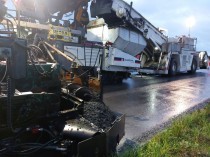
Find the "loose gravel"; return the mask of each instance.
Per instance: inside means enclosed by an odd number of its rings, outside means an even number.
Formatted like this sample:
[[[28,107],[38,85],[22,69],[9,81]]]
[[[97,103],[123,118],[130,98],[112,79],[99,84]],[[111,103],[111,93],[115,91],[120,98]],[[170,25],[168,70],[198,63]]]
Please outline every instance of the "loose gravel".
[[[105,131],[109,129],[112,125],[112,124],[115,120],[117,118],[115,114],[102,102],[99,100],[95,100],[97,101],[85,102],[84,107],[84,112],[83,117],[88,120],[88,121],[92,123],[99,128],[105,130]]]

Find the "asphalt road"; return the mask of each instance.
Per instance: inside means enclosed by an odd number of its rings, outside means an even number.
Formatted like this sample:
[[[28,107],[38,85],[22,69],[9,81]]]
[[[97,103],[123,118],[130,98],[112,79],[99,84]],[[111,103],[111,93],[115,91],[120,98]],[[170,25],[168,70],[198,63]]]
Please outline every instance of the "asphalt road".
[[[109,86],[104,87],[104,99],[105,103],[109,106],[111,110],[125,114],[126,116],[125,132],[126,132],[124,139],[133,140],[137,139],[147,132],[159,125],[163,124],[173,117],[181,114],[192,107],[204,101],[210,97],[210,70],[198,70],[195,75],[185,74],[181,74],[177,76],[171,78],[163,76],[155,76],[147,75],[142,77],[138,76],[133,76],[133,78],[123,81],[123,84],[119,85],[115,85]]]

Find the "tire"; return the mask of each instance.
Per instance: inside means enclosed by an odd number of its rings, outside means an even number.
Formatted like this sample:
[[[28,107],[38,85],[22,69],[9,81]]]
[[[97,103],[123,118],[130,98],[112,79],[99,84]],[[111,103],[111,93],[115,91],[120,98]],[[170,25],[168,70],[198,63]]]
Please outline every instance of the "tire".
[[[178,66],[177,61],[173,58],[172,57],[169,67],[169,74],[168,72],[169,76],[175,76],[177,73]]]
[[[198,66],[197,61],[194,57],[193,59],[191,67],[191,70],[189,71],[188,72],[192,74],[194,74],[196,71]]]

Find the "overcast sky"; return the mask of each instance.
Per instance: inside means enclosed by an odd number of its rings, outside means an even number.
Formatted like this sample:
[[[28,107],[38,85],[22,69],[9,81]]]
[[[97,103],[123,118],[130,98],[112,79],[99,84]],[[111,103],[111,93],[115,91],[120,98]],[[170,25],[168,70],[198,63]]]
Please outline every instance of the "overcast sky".
[[[195,24],[191,27],[190,32],[190,36],[192,37],[196,37],[197,39],[197,50],[200,51],[204,51],[202,50],[208,51],[209,56],[210,54],[210,0],[170,0],[172,1],[166,0],[132,0],[133,2],[133,7],[148,20],[156,27],[166,28],[168,31],[168,36],[173,37],[181,35],[188,35],[189,33],[189,28],[186,21],[192,16],[195,20]],[[130,0],[124,0],[129,3],[132,1]]]
[[[192,37],[196,37],[198,42],[197,43],[197,50],[200,51],[208,51],[209,56],[210,54],[210,0],[170,0],[172,1],[166,0],[132,0],[133,2],[133,7],[148,20],[156,27],[159,27],[164,28],[168,30],[168,36],[173,37],[181,35],[188,35],[189,33],[189,28],[186,23],[188,23],[186,21],[192,16],[195,20],[195,24],[191,27],[190,32],[190,36]],[[130,0],[124,0],[129,3],[132,1]]]

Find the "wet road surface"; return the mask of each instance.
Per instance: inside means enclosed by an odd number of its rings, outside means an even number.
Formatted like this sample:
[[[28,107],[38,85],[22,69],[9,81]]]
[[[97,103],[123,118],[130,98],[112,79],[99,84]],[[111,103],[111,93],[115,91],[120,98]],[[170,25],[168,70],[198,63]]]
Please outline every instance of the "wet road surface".
[[[183,74],[170,78],[162,76],[153,76],[149,75],[141,77],[137,76],[122,82],[124,83],[120,85],[116,85],[108,86],[104,87],[104,102],[109,106],[111,110],[125,114],[126,116],[125,132],[126,132],[124,139],[135,140],[142,136],[142,134],[147,132],[159,125],[166,122],[170,119],[180,114],[194,106],[210,98],[210,70],[199,70],[193,75],[187,74]]]

